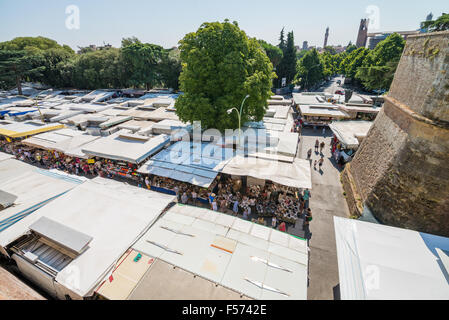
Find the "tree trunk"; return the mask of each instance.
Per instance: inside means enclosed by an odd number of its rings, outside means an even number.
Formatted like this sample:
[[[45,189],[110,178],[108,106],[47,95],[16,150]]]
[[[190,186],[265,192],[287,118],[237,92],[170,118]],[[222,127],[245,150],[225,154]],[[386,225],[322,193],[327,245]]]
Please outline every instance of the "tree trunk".
[[[21,80],[19,76],[17,76],[16,78],[16,82],[19,96],[20,95],[22,95],[22,93]]]

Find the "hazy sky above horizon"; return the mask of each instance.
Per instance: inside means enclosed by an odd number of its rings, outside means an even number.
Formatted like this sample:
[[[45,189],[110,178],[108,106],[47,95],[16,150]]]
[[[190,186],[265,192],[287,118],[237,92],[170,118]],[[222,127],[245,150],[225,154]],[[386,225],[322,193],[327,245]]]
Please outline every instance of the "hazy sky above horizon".
[[[203,22],[222,21],[227,18],[231,21],[237,21],[239,25],[249,36],[264,40],[277,45],[280,31],[284,26],[286,31],[294,31],[296,45],[302,46],[303,41],[308,41],[310,45],[322,46],[326,27],[330,27],[329,45],[347,45],[349,41],[355,42],[361,18],[371,17],[374,22],[369,31],[402,31],[415,30],[431,11],[434,15],[434,19],[444,12],[449,12],[448,0],[409,1],[403,0],[379,0],[375,1],[357,0],[331,1],[326,0],[318,1],[286,0],[280,2],[264,0],[228,0],[224,1],[206,0],[172,0],[168,6],[166,1],[142,0],[119,1],[115,0],[57,0],[20,0],[16,1],[0,0],[0,43],[21,36],[42,36],[56,40],[59,44],[66,44],[77,50],[79,46],[108,43],[118,48],[123,37],[135,36],[143,42],[155,43],[167,48],[176,46],[185,34],[196,30]],[[75,5],[79,8],[80,28],[71,30],[66,27],[66,8],[70,5]]]

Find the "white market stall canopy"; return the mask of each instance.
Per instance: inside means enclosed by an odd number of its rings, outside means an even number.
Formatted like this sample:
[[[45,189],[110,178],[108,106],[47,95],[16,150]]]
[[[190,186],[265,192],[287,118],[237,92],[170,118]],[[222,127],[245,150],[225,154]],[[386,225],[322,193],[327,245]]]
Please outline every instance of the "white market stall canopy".
[[[6,153],[0,152],[0,162],[5,160],[14,158],[14,156]]]
[[[103,104],[85,103],[72,103],[65,105],[71,110],[76,110],[83,111],[89,113],[97,113],[113,107],[114,105]]]
[[[132,247],[136,251],[155,258],[156,262],[161,260],[208,280],[211,287],[217,284],[223,287],[231,289],[253,299],[280,299],[307,300],[307,276],[308,254],[307,241],[265,226],[259,225],[236,217],[202,208],[182,205],[176,205],[167,211]],[[170,292],[160,292],[164,297],[169,296]],[[167,287],[173,288],[172,283],[167,283]],[[154,272],[152,268],[147,272]],[[205,292],[205,299],[209,298]],[[168,282],[178,281],[173,279]]]
[[[142,236],[159,216],[169,203],[173,201],[174,197],[132,186],[112,180],[97,177],[82,184],[40,209],[33,214],[22,220],[29,228],[43,216],[59,224],[91,237],[87,250],[83,251],[74,259],[60,269],[55,276],[55,281],[81,298],[92,294],[94,289],[112,270],[119,259],[134,242]],[[73,273],[76,269],[78,278],[73,282]],[[27,275],[27,268],[20,270]],[[49,265],[57,262],[48,261]],[[39,256],[39,252],[34,253]]]
[[[89,143],[101,138],[98,136],[93,136],[81,131],[69,129],[60,129],[60,130],[39,134],[24,140],[23,143],[26,145],[48,150],[54,150],[62,153],[68,156],[86,159],[89,157],[81,151],[81,148]]]
[[[440,256],[439,252],[449,252],[449,238],[442,237],[405,229],[338,217],[334,217],[334,224],[336,239],[341,299],[346,300],[424,300],[430,299],[449,300],[449,272],[442,261],[446,258]]]
[[[138,169],[138,173],[149,174],[165,177],[203,187],[209,187],[218,174],[233,155],[233,150],[229,148],[223,148],[217,145],[208,143],[198,143],[179,141],[168,148],[160,152]]]
[[[17,122],[9,123],[4,125],[0,125],[0,135],[13,138],[20,138],[54,130],[60,129],[64,127],[64,125],[58,123],[54,124],[47,124],[40,121],[36,121],[30,120],[32,121]]]
[[[70,140],[74,137],[84,134],[84,132],[76,130],[68,129],[60,129],[54,131],[38,134],[22,141],[23,144],[34,147],[49,150],[54,150],[54,146],[60,143]]]
[[[373,123],[372,121],[335,121],[331,123],[330,122],[329,127],[335,135],[339,141],[343,144],[348,148],[357,148],[359,145],[359,139],[366,137]]]
[[[0,248],[5,246],[26,232],[27,228],[23,221],[27,217],[56,198],[83,182],[84,179],[69,175],[56,170],[51,172],[46,170],[39,169],[35,167],[14,159],[0,161],[0,190],[1,190],[16,197],[13,205],[0,210]]]
[[[348,114],[340,110],[339,110],[338,106],[310,105],[301,105],[299,106],[301,114],[305,116],[319,117],[342,118],[349,118]]]
[[[84,159],[88,159],[90,157],[80,150],[85,146],[94,141],[100,138],[99,136],[93,136],[85,133],[81,135],[77,135],[70,139],[56,143],[54,146],[54,150],[61,152],[68,156],[78,158]]]
[[[152,136],[148,137],[131,133],[127,130],[121,130],[107,137],[103,137],[81,148],[81,151],[90,156],[95,156],[107,159],[122,161],[138,164],[161,149],[170,142],[170,136],[162,135]]]
[[[245,158],[238,155],[229,161],[222,170],[223,173],[232,175],[245,176],[250,176],[259,179],[268,180],[286,186],[312,189],[310,165],[309,161],[302,159],[295,158],[292,163],[288,163],[284,162],[252,157]]]

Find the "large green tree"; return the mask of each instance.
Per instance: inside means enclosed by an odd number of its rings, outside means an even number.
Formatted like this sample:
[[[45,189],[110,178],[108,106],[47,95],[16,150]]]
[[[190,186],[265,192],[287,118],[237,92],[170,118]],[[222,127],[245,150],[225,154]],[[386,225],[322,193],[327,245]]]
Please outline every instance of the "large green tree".
[[[341,72],[348,78],[354,79],[355,76],[357,71],[362,65],[367,55],[369,54],[370,50],[366,48],[362,47],[355,50],[353,51],[344,58],[341,63],[340,68]]]
[[[42,76],[39,80],[49,85],[57,87],[64,87],[70,84],[65,81],[65,77],[62,73],[63,69],[63,66],[76,56],[75,54],[69,51],[62,48],[51,48],[40,53],[42,57],[42,64],[45,68],[43,72],[42,71]]]
[[[273,65],[273,68],[276,69],[280,63],[283,57],[283,51],[278,47],[266,42],[267,41],[262,40],[258,40],[258,41],[264,50]]]
[[[36,50],[46,50],[55,48],[67,50],[69,53],[73,53],[73,51],[70,47],[65,45],[61,46],[54,40],[43,37],[18,37],[11,40],[0,43],[0,49],[6,50],[21,51],[19,50],[31,51],[36,52]]]
[[[282,41],[279,46],[283,49],[283,56],[276,71],[278,77],[277,82],[279,88],[282,84],[282,79],[285,78],[287,85],[291,83],[295,76],[296,72],[296,66],[297,62],[296,49],[294,43],[294,35],[292,31],[287,34],[287,40],[285,44],[286,45],[282,45]],[[281,38],[283,38],[283,34],[284,30],[282,30],[281,34]]]
[[[394,33],[378,44],[374,50],[373,50],[367,55],[362,64],[357,70],[355,75],[358,80],[362,83],[364,87],[370,90],[379,89],[383,89],[388,90],[390,86],[405,45],[405,40],[398,34]]]
[[[316,49],[311,49],[313,50],[309,50],[297,64],[297,72],[294,83],[300,84],[302,88],[308,89],[323,79],[323,66],[320,60],[319,55]]]
[[[100,50],[79,55],[73,66],[73,78],[72,80],[75,87],[91,89],[106,88],[113,88],[122,87],[126,85],[124,81],[125,76],[124,75],[125,69],[119,49],[115,48],[111,48],[106,50]],[[67,67],[71,67],[70,63]]]
[[[2,87],[7,87],[14,84],[17,86],[18,92],[21,96],[22,90],[21,81],[26,80],[33,80],[40,77],[45,69],[45,67],[41,65],[41,56],[29,54],[24,50],[6,50],[2,49],[0,52],[0,83]]]
[[[137,87],[143,85],[148,89],[154,87],[160,81],[160,76],[158,66],[161,62],[164,54],[164,49],[160,46],[153,44],[135,42],[121,49],[126,68],[129,74],[129,83],[132,85]]]
[[[271,84],[274,76],[272,64],[257,40],[248,37],[238,26],[237,22],[231,23],[226,20],[223,22],[203,23],[197,31],[187,34],[180,42],[182,69],[180,77],[180,88],[185,93],[176,100],[176,112],[182,121],[201,121],[202,128],[215,128],[222,131],[227,128],[238,128],[238,117],[235,111],[229,114],[228,110],[233,107],[239,108],[245,96],[250,95],[244,105],[242,112],[242,124],[250,119],[261,121],[267,109],[267,101],[271,94]]]
[[[180,53],[179,49],[176,48],[168,50],[165,50],[164,54],[163,54],[161,62],[159,66],[160,74],[160,80],[162,85],[168,88],[171,88],[175,90],[179,90],[179,77],[182,69],[180,57]]]
[[[280,33],[279,41],[280,41],[278,45],[278,47],[282,50],[280,51],[284,52],[286,48],[286,42],[285,38],[284,27],[283,27]]]

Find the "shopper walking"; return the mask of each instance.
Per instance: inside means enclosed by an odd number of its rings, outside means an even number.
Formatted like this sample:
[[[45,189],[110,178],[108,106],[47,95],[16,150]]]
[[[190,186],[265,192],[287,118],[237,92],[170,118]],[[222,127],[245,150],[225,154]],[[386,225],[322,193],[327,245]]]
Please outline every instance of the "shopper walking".
[[[319,170],[322,171],[322,167],[324,160],[324,159],[322,156],[319,161]]]

